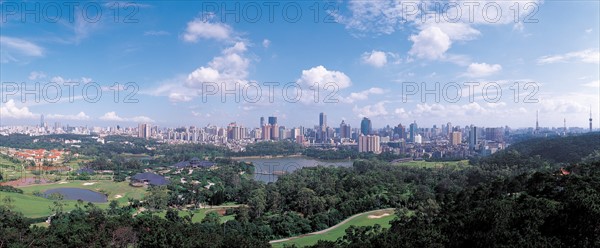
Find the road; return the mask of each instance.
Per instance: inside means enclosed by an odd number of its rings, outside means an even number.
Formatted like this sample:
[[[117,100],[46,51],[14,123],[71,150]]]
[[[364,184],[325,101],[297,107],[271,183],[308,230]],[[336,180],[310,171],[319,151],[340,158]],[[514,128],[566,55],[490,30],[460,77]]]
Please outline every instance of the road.
[[[283,242],[303,237],[322,234],[330,231],[348,222],[357,217],[362,215],[375,213],[381,211],[392,211],[396,209],[392,208],[388,208],[386,209],[382,209],[369,211],[361,213],[356,214],[331,227],[319,231],[306,234],[304,234],[292,237],[281,239],[269,241],[270,244]]]

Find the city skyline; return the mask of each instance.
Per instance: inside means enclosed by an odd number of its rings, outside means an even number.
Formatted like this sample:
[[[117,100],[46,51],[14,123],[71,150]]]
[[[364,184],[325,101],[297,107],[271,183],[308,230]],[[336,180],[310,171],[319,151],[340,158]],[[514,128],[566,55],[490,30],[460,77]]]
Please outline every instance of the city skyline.
[[[57,122],[76,125],[129,126],[145,123],[163,127],[219,125],[226,126],[231,122],[255,128],[259,116],[277,116],[280,126],[315,126],[314,116],[322,112],[327,114],[328,126],[337,127],[342,120],[352,127],[359,127],[362,119],[368,116],[375,128],[402,123],[406,127],[416,119],[420,127],[450,122],[460,125],[532,127],[538,119],[540,127],[563,127],[566,118],[567,126],[588,128],[590,115],[596,120],[600,116],[599,25],[598,2],[551,2],[531,1],[519,2],[507,1],[497,2],[503,13],[495,23],[487,16],[475,15],[472,21],[465,12],[459,21],[448,21],[448,12],[382,13],[385,9],[401,8],[396,1],[351,1],[347,3],[334,3],[335,12],[326,12],[331,6],[324,2],[289,2],[287,6],[296,6],[304,12],[296,21],[292,15],[282,15],[283,3],[277,7],[272,21],[267,14],[268,7],[262,5],[263,17],[253,23],[245,6],[226,5],[236,13],[227,15],[200,2],[186,8],[161,2],[141,2],[131,4],[139,12],[129,20],[121,2],[98,3],[102,13],[99,17],[81,15],[81,6],[75,9],[72,20],[65,13],[60,24],[52,22],[40,4],[38,15],[21,16],[19,5],[14,14],[3,11],[0,64],[2,90],[0,113],[2,126],[38,123],[42,114],[48,123]],[[56,94],[42,94],[57,85],[61,94],[56,102]],[[255,85],[260,87],[262,98],[254,100]],[[80,91],[89,83],[96,83],[86,95]],[[22,91],[38,90],[22,101]],[[77,82],[75,93],[71,94],[68,82]],[[318,83],[320,91],[315,104],[314,83]],[[472,93],[467,82],[479,82]],[[0,5],[5,10],[13,2],[3,1]],[[268,96],[269,87],[273,87],[273,103]],[[296,99],[293,92],[301,88],[302,95]],[[460,101],[453,101],[458,89],[461,93]],[[536,13],[533,8],[524,8],[525,3],[535,4]],[[512,7],[517,3],[521,11],[515,14]],[[115,15],[114,8],[123,9],[120,15]],[[499,89],[502,93],[497,100],[494,95]],[[96,99],[95,88],[103,94]],[[285,88],[290,82],[299,87]],[[237,94],[226,93],[237,87]],[[568,13],[581,13],[563,18]],[[415,85],[419,91],[409,91]],[[428,94],[434,88],[438,93]]]

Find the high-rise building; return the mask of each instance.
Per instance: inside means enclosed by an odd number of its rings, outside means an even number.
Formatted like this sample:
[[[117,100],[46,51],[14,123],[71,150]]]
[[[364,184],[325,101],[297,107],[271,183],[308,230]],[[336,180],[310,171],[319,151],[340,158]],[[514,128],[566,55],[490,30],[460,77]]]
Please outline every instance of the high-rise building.
[[[415,138],[418,133],[418,127],[416,121],[415,121],[409,125],[409,131],[410,137],[409,137],[411,142],[415,142]]]
[[[149,124],[141,123],[143,124],[138,124],[138,137],[141,138],[149,139],[149,138],[151,134],[151,127]]]
[[[361,134],[364,135],[370,135],[372,132],[372,124],[370,119],[366,117],[364,117],[361,122]]]
[[[319,126],[321,127],[325,126],[326,128],[327,124],[327,118],[326,114],[322,112],[321,114],[320,112],[319,119]]]
[[[453,131],[451,134],[451,145],[458,145],[462,143],[462,133],[457,131]]]
[[[452,138],[453,127],[451,122],[448,122],[446,126],[446,133],[450,139],[451,138]]]
[[[343,119],[340,125],[340,137],[343,138],[351,138],[351,126],[346,124],[344,120]]]
[[[589,126],[589,132],[592,132],[593,128],[592,123],[592,113],[591,108],[590,106],[590,111]]]
[[[538,133],[539,131],[539,121],[538,123],[539,117],[539,111],[540,110],[536,111],[536,122],[535,133]]]
[[[272,128],[273,127],[269,124],[262,126],[262,140],[271,140]]]
[[[258,127],[261,127],[265,125],[265,121],[264,117],[260,117],[260,126]]]
[[[476,146],[478,141],[477,132],[477,127],[471,125],[469,133],[469,149],[474,150]]]
[[[45,127],[44,115],[42,114],[41,113],[40,120],[40,127],[43,128]]]
[[[272,127],[273,126],[277,124],[277,117],[268,117],[268,125],[269,123]]]
[[[326,141],[330,138],[329,135],[327,128],[327,118],[326,114],[322,112],[319,116],[319,125],[316,135],[317,133],[317,140],[321,142],[325,142]]]
[[[360,135],[358,139],[358,148],[359,152],[372,152],[376,154],[382,153],[381,152],[380,137],[375,135],[370,135],[364,136],[366,135]]]
[[[486,128],[485,131],[486,140],[489,140],[498,142],[502,142],[504,139],[504,134],[501,128]]]
[[[404,126],[401,125],[403,124],[400,124],[396,127],[394,127],[394,134],[395,138],[397,135],[398,139],[406,139],[406,130]]]

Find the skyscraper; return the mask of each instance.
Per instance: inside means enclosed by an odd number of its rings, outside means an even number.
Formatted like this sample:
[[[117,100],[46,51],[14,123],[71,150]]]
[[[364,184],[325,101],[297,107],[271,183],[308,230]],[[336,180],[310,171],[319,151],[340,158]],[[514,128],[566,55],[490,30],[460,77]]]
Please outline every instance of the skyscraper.
[[[151,127],[149,124],[141,123],[143,124],[138,124],[138,137],[141,138],[149,139],[149,138],[151,134]]]
[[[45,127],[44,116],[45,115],[41,114],[40,121],[40,127],[44,128]]]
[[[366,135],[368,135],[372,133],[372,124],[370,119],[366,117],[364,117],[361,122],[361,134]]]
[[[264,117],[260,117],[260,127],[263,128],[261,127],[265,125],[265,121]]]
[[[475,126],[471,126],[469,134],[469,149],[474,150],[477,144],[478,139],[477,136],[477,127]]]
[[[268,124],[272,125],[273,126],[277,124],[277,117],[268,117]]]
[[[370,135],[364,136],[366,135],[360,135],[358,141],[358,148],[359,152],[372,152],[376,154],[382,153],[381,152],[380,137],[376,135]]]
[[[589,126],[589,132],[592,132],[592,116],[591,105],[590,107],[590,111]]]
[[[418,133],[418,127],[416,121],[414,121],[414,122],[410,124],[409,129],[410,137],[409,137],[411,142],[415,142],[415,138]]]
[[[539,131],[539,121],[538,123],[539,117],[539,111],[540,110],[536,111],[536,123],[535,132],[538,133]]]
[[[451,134],[451,145],[457,145],[461,144],[462,140],[462,133],[457,131],[453,131]]]
[[[343,119],[340,125],[340,137],[343,138],[351,138],[351,128],[350,126],[346,124],[344,120]]]
[[[319,116],[319,126],[321,127],[325,126],[326,128],[327,124],[327,117],[325,113],[321,112]]]
[[[327,130],[327,118],[326,114],[322,112],[319,116],[319,126],[317,134],[317,140],[323,142],[324,142],[329,139],[329,136]]]
[[[403,124],[400,124],[396,127],[394,127],[394,136],[396,136],[397,134],[398,139],[406,139],[406,131],[404,126],[401,125]]]

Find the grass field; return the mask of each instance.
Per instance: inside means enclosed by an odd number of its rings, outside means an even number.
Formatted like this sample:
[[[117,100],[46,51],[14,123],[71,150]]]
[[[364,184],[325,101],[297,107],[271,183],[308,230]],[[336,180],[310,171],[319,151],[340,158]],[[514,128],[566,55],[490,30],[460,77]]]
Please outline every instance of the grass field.
[[[0,192],[0,199],[9,196],[14,200],[14,209],[21,212],[27,217],[41,217],[53,214],[50,207],[53,206],[53,201],[42,197],[34,196],[33,192],[43,192],[49,189],[68,187],[87,189],[108,194],[108,201],[117,200],[120,205],[126,205],[129,198],[140,199],[144,196],[146,189],[129,186],[127,182],[97,181],[72,181],[65,183],[60,183],[41,185],[35,185],[20,187],[24,192],[23,194]],[[75,208],[76,201],[72,200],[64,200],[65,205],[63,210],[69,211]],[[110,203],[94,203],[101,208],[107,208]],[[88,184],[93,183],[93,185]]]
[[[325,240],[334,241],[341,237],[345,236],[345,230],[351,226],[372,226],[376,224],[380,225],[384,228],[389,228],[391,225],[388,223],[395,218],[394,210],[382,210],[377,212],[365,213],[341,225],[336,228],[324,233],[315,235],[308,235],[287,241],[272,244],[272,247],[282,247],[287,244],[288,245],[294,244],[300,247],[307,246],[315,244],[320,240]],[[379,218],[369,218],[370,215],[380,216],[386,213],[390,215]]]
[[[396,165],[403,166],[415,167],[426,168],[437,168],[448,167],[458,169],[462,169],[470,166],[468,162],[468,160],[462,160],[460,161],[436,162],[418,161],[412,161],[400,163],[395,163]]]

